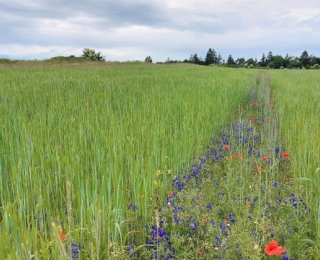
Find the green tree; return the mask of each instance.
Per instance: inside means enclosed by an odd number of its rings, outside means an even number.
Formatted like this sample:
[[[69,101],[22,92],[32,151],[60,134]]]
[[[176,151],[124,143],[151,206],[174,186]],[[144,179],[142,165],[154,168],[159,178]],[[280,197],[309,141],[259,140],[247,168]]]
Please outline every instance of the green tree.
[[[92,60],[99,61],[103,61],[105,60],[103,56],[101,56],[101,52],[97,52],[96,54],[95,50],[87,48],[83,48],[85,49],[81,52],[83,52],[82,57],[85,58]]]
[[[266,65],[267,65],[271,62],[273,61],[273,55],[271,51],[269,51],[269,52],[266,59]]]
[[[307,51],[303,51],[299,59],[302,64],[302,65],[306,67],[308,64],[309,66],[310,59]]]
[[[217,64],[217,54],[215,50],[210,48],[209,49],[206,55],[205,60],[205,65],[216,64]]]
[[[302,67],[302,63],[301,63],[299,58],[297,57],[295,57],[295,58],[291,60],[289,65],[293,67],[291,68],[300,68]]]
[[[200,64],[201,62],[200,58],[198,57],[197,53],[193,54],[192,56],[192,53],[189,59],[189,63]]]
[[[248,66],[252,64],[253,65],[255,66],[256,64],[255,60],[253,58],[249,58],[246,62],[246,63]]]
[[[222,59],[222,57],[220,53],[219,52],[217,59],[217,64],[220,64],[222,61],[224,63]]]
[[[148,55],[145,59],[145,62],[150,63],[152,63],[152,58],[149,56]]]
[[[317,57],[312,55],[310,55],[310,65],[312,66],[316,64],[317,64]]]
[[[234,60],[231,55],[229,55],[227,60],[227,64],[230,65],[234,65],[235,64]]]
[[[290,64],[290,63],[293,59],[294,58],[290,55],[286,54],[286,55],[284,58],[283,65],[286,69]]]
[[[279,69],[280,67],[284,65],[284,59],[281,55],[278,55],[274,56],[273,62],[274,66],[275,69]]]
[[[267,65],[266,64],[267,59],[264,53],[263,53],[262,57],[260,61],[261,62],[259,62],[262,67]]]
[[[272,61],[268,63],[268,67],[272,69],[274,68],[274,62]]]
[[[243,67],[244,66],[246,61],[245,60],[244,58],[237,58],[237,60],[235,62],[237,65]]]

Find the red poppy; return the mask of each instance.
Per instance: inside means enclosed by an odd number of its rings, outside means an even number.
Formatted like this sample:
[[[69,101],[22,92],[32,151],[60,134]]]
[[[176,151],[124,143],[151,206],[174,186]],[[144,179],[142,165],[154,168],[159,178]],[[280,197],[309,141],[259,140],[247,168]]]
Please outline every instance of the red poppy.
[[[226,150],[230,150],[230,146],[228,145],[224,145],[224,149]]]
[[[202,257],[204,254],[204,252],[202,251],[199,252],[200,257]]]
[[[257,171],[261,170],[263,169],[259,166],[256,166],[254,169]]]
[[[258,102],[254,101],[256,102],[253,102],[253,105],[256,106],[258,105]]]
[[[231,158],[230,159],[232,160],[236,157],[233,155],[229,157]]]
[[[253,118],[252,116],[250,119],[251,122],[254,122],[255,120],[254,116]]]
[[[174,192],[172,191],[168,191],[168,195],[170,196],[174,195]]]
[[[66,240],[67,236],[63,233],[60,233],[60,238],[62,241]]]
[[[263,156],[263,158],[261,158],[265,161],[268,161],[268,157],[267,156]]]
[[[241,158],[245,155],[241,153],[240,153],[236,156],[239,158]]]
[[[270,120],[266,120],[267,125],[269,122],[270,124]]]
[[[267,105],[270,107],[271,107],[274,105],[272,104]]]
[[[206,217],[204,217],[203,220],[204,222],[208,222],[208,218]]]
[[[270,256],[274,255],[278,255],[279,256],[284,253],[286,253],[286,250],[282,247],[277,245],[277,241],[273,240],[265,247],[265,249],[264,250],[266,254]]]
[[[281,156],[281,158],[288,158],[289,157],[289,153],[285,152],[287,153],[282,153]]]
[[[268,227],[264,227],[264,230],[265,232],[269,230],[269,228]]]
[[[228,219],[224,219],[223,221],[224,223],[228,223],[229,222]]]

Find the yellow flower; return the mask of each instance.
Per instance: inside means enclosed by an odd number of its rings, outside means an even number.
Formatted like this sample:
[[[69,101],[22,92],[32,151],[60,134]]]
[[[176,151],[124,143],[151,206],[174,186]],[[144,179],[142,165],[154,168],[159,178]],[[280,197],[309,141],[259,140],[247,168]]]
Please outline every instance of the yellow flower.
[[[59,233],[63,233],[63,230],[61,226],[59,224],[58,229]]]

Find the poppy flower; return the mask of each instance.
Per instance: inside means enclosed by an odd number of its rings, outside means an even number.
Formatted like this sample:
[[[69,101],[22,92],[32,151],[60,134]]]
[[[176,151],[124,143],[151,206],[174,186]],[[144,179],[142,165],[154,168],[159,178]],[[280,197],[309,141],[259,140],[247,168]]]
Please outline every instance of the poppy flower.
[[[228,219],[224,219],[223,221],[224,223],[228,223],[229,222]]]
[[[206,217],[204,217],[203,220],[205,223],[208,222],[208,218]]]
[[[200,257],[202,257],[204,254],[204,252],[202,251],[199,252]]]
[[[224,149],[226,150],[230,150],[230,146],[228,145],[224,145]]]
[[[251,122],[254,122],[255,120],[254,116],[253,118],[252,116],[250,119]]]
[[[256,102],[253,102],[253,105],[256,106],[258,105],[258,102],[254,101]]]
[[[279,156],[282,158],[288,158],[289,157],[289,153],[285,152],[287,153],[283,153]]]
[[[60,233],[60,238],[62,241],[66,240],[67,236],[63,233]]]
[[[245,155],[243,153],[239,153],[237,156],[239,158],[241,158]]]
[[[286,253],[286,250],[282,247],[277,245],[277,241],[273,240],[265,247],[265,249],[264,250],[266,254],[270,256],[274,255],[278,255],[279,256],[284,253]]]
[[[270,229],[268,227],[264,227],[264,231],[266,232]]]
[[[263,158],[261,158],[265,161],[268,161],[268,157],[267,156],[263,156]]]
[[[263,169],[259,166],[257,166],[253,169],[257,171],[261,170]]]
[[[229,157],[231,158],[230,159],[232,160],[236,157],[233,155]]]
[[[266,120],[267,125],[269,122],[270,124],[270,120]]]
[[[168,195],[170,196],[174,195],[174,192],[172,191],[168,191]]]

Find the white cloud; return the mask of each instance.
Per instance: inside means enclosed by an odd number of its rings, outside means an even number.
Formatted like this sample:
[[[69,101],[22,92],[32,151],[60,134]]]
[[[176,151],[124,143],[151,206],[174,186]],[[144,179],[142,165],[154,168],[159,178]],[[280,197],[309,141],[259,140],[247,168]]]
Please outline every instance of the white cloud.
[[[110,59],[129,60],[143,59],[150,54],[154,60],[164,61],[169,57],[173,59],[184,59],[189,57],[192,52],[204,57],[209,47],[214,48],[226,58],[230,53],[234,56],[255,57],[272,50],[274,54],[280,54],[285,55],[287,52],[297,56],[305,49],[318,56],[320,55],[318,27],[320,27],[320,2],[313,0],[298,1],[294,0],[267,0],[261,1],[255,0],[231,0],[227,1],[217,0],[176,0],[136,1],[122,0],[114,1],[108,0],[102,1],[80,2],[76,0],[69,0],[67,5],[64,1],[57,0],[54,4],[50,0],[34,1],[14,0],[10,1],[0,0],[0,4],[3,8],[0,14],[2,21],[0,25],[2,36],[0,55],[8,55],[15,58],[26,57],[33,59],[61,55],[81,55],[82,48],[87,47],[95,49]]]

